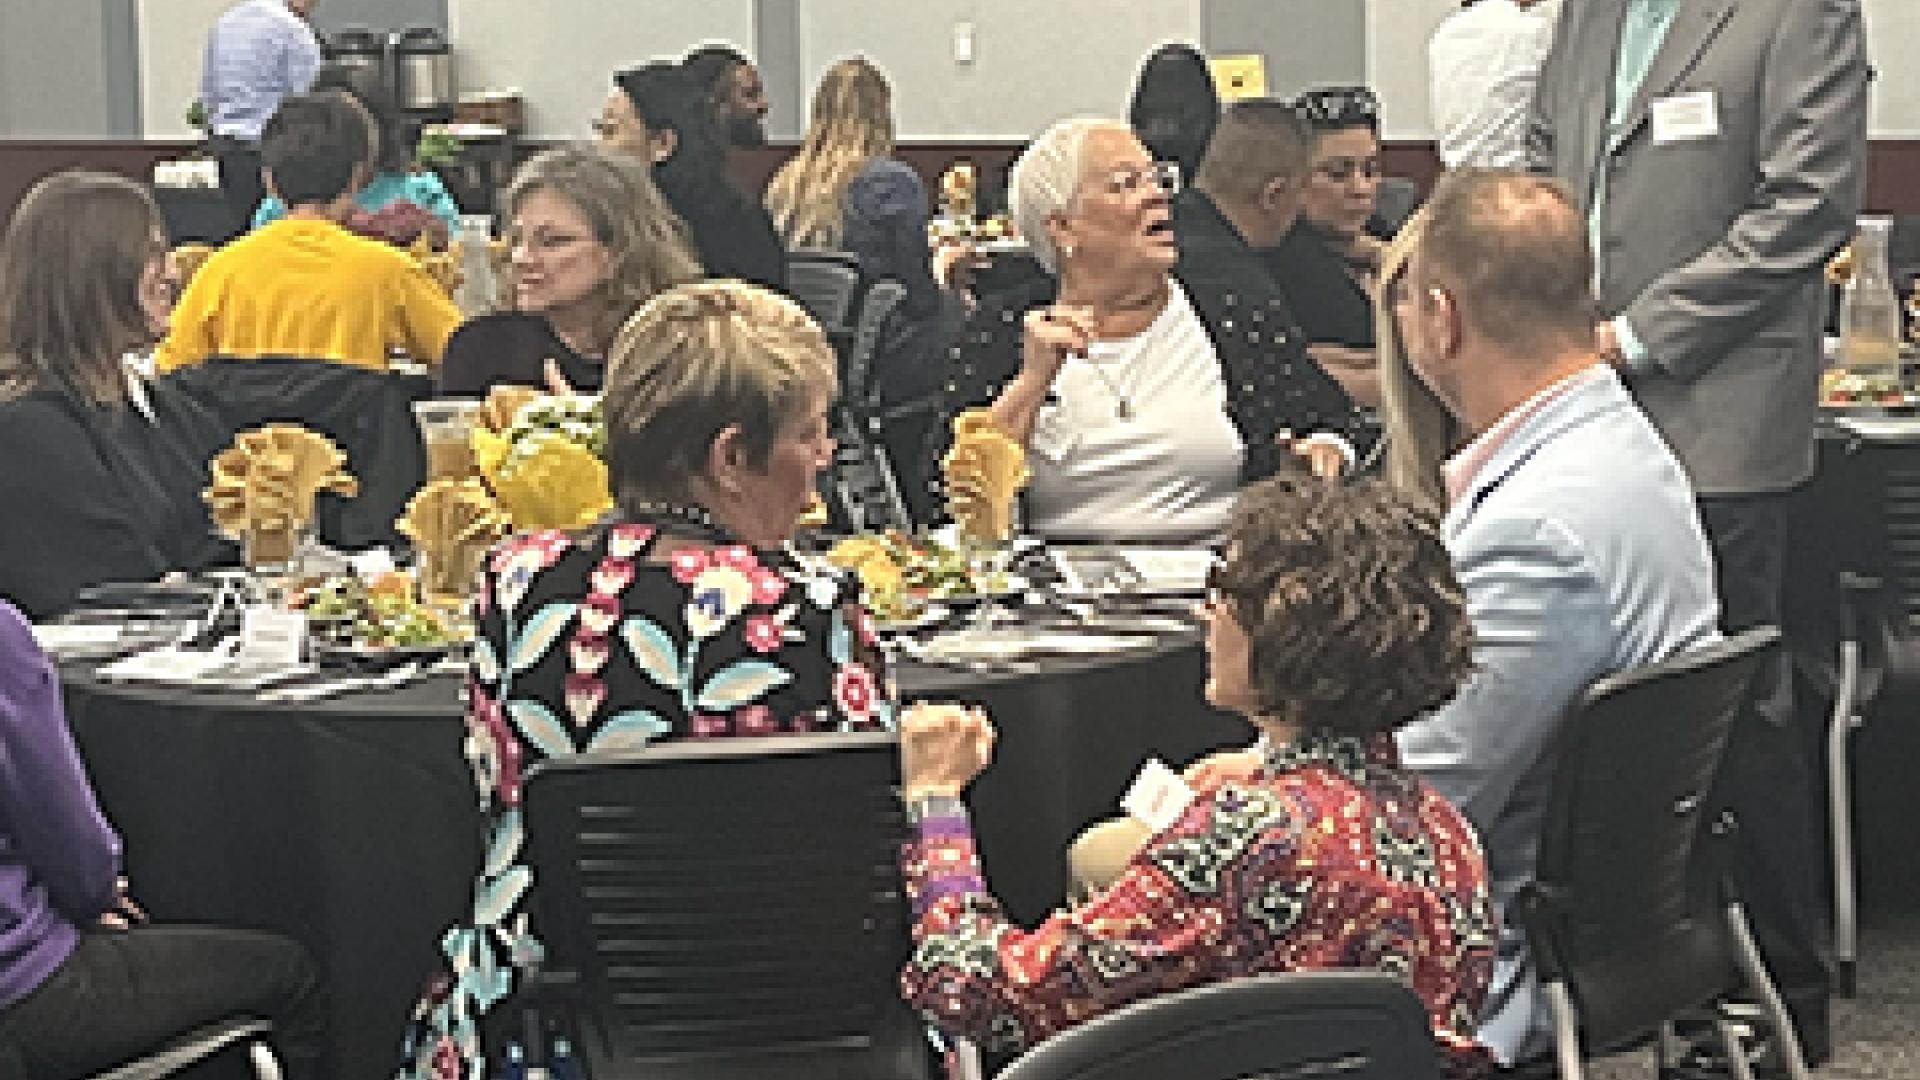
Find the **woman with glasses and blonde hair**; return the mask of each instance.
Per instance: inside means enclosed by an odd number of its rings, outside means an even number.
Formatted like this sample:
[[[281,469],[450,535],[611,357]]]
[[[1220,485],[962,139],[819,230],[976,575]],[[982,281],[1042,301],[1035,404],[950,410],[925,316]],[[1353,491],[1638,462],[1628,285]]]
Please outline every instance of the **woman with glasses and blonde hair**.
[[[1300,453],[1321,473],[1340,473],[1368,441],[1367,425],[1343,391],[1306,354],[1283,301],[1179,276],[1169,197],[1178,189],[1178,171],[1155,162],[1126,123],[1085,119],[1059,122],[1037,138],[1012,168],[1010,200],[1015,224],[1042,266],[1058,277],[1031,291],[1001,297],[974,312],[952,352],[946,396],[948,418],[969,407],[987,406],[996,425],[1025,446],[1031,475],[1025,506],[1027,526],[1046,538],[1085,543],[1205,544],[1220,536],[1240,486],[1272,473],[1288,453]]]
[[[656,297],[623,328],[609,355],[604,397],[608,475],[616,506],[608,520],[584,531],[522,533],[495,549],[480,579],[473,666],[467,684],[468,747],[492,860],[475,884],[471,913],[441,938],[446,970],[418,1006],[401,1076],[423,1080],[474,1080],[502,1075],[504,1047],[488,1041],[488,1016],[515,990],[526,964],[542,952],[521,847],[520,780],[536,763],[557,755],[635,749],[653,740],[876,729],[893,723],[880,653],[850,583],[803,570],[784,551],[834,450],[825,412],[836,391],[834,356],[823,333],[796,304],[768,291],[734,281],[684,285]],[[620,640],[652,643],[647,651],[609,643],[608,626]],[[676,669],[670,681],[659,674],[662,657]],[[723,696],[728,705],[691,711]]]
[[[67,172],[42,180],[24,198],[0,242],[0,461],[0,599],[10,600],[34,619],[56,615],[71,606],[80,590],[107,581],[151,581],[170,571],[198,569],[232,552],[215,535],[200,495],[207,482],[207,462],[228,437],[215,418],[165,382],[152,384],[132,373],[123,359],[165,336],[175,291],[162,220],[149,195],[128,180],[99,173]]]
[[[644,162],[622,153],[578,144],[550,150],[528,161],[518,172],[507,196],[514,310],[470,319],[450,339],[439,369],[439,392],[444,396],[479,397],[501,384],[597,389],[602,384],[605,357],[622,323],[656,294],[702,276],[681,222],[656,189]]]

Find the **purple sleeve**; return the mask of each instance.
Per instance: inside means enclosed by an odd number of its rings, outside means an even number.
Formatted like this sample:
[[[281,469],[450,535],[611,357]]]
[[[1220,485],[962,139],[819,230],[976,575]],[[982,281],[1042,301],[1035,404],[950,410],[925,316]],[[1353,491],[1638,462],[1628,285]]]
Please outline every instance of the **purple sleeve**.
[[[0,602],[0,833],[47,893],[55,907],[77,925],[87,925],[112,904],[120,868],[120,840],[99,809],[66,722],[58,680],[21,615],[10,605]]]

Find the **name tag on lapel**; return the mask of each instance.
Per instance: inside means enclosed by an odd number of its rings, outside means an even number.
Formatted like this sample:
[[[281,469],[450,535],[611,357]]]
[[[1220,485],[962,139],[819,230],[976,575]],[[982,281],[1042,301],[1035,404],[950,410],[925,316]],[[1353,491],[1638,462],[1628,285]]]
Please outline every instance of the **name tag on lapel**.
[[[1716,95],[1714,91],[1700,91],[1658,99],[1651,103],[1650,114],[1654,144],[1661,145],[1716,138],[1721,134]]]

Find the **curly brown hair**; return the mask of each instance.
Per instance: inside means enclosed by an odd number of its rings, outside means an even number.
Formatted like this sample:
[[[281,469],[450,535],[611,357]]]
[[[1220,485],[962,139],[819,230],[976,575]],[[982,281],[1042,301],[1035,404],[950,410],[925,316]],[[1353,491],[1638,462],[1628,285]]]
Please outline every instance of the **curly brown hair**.
[[[1433,511],[1373,480],[1335,482],[1298,474],[1283,474],[1246,488],[1238,500],[1228,532],[1226,561],[1214,578],[1218,592],[1249,639],[1249,681],[1263,713],[1310,728],[1362,736],[1391,731],[1450,701],[1471,669],[1472,634],[1464,592],[1455,575]]]

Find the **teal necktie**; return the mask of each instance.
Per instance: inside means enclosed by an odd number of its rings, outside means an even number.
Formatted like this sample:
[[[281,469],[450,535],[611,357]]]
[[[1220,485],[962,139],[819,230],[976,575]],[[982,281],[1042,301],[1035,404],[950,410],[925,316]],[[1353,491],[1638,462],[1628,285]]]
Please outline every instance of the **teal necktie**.
[[[1606,194],[1606,158],[1620,127],[1628,118],[1631,107],[1676,17],[1681,0],[1628,0],[1616,53],[1612,99],[1604,145],[1599,150],[1600,159],[1594,171],[1589,226],[1597,275],[1603,252],[1600,241],[1600,230]]]

